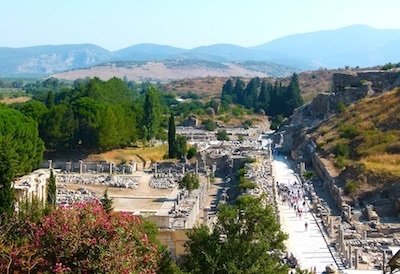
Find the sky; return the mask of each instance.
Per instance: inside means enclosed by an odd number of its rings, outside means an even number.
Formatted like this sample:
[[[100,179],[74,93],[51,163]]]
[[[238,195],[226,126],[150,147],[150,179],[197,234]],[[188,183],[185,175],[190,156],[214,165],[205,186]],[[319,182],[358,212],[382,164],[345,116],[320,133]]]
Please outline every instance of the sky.
[[[247,0],[48,0],[0,0],[0,47],[11,47],[15,48],[42,45],[54,45],[91,43],[112,51],[143,43],[166,45],[187,49],[221,43],[232,44],[247,47],[260,45],[288,35],[341,28],[349,25],[362,24],[381,29],[400,29],[400,0]]]

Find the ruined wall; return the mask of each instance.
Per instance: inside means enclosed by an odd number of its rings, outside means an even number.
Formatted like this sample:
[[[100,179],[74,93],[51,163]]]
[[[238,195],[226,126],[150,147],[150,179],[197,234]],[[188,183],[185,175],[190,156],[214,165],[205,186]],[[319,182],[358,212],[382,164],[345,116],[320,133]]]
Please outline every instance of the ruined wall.
[[[367,81],[371,83],[371,89],[377,92],[382,92],[386,91],[391,90],[395,87],[400,85],[400,71],[389,71],[375,70],[373,71],[348,72],[346,73],[337,73],[333,74],[332,83],[332,90],[334,93],[343,91],[347,88],[351,87],[352,88],[365,86]]]
[[[326,164],[324,163],[324,159],[319,156],[318,153],[313,153],[312,156],[312,160],[313,166],[319,178],[323,180],[324,184],[324,186],[328,189],[330,194],[339,210],[343,210],[343,207],[345,203],[343,199],[342,198],[342,193],[340,188],[337,184],[337,175],[339,174],[333,173],[328,169]]]

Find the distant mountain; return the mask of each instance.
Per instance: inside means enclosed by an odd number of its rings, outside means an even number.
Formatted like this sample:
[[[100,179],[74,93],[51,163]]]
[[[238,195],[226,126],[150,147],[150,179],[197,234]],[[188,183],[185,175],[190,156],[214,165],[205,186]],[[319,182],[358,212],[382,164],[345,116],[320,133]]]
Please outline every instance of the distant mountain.
[[[79,67],[85,67],[100,63],[110,58],[111,52],[95,45],[89,44],[82,44],[78,45],[39,46],[23,48],[0,48],[0,76],[42,75],[48,75],[57,72],[72,69]]]
[[[134,61],[153,61],[165,59],[169,57],[174,55],[178,55],[182,53],[187,52],[187,50],[170,46],[159,45],[153,44],[147,44],[143,43],[145,44],[140,44],[116,51],[113,54],[113,60]]]
[[[64,71],[81,68],[87,68],[104,63],[121,62],[139,61],[194,60],[216,63],[226,63],[251,61],[258,62],[268,62],[273,66],[279,64],[304,70],[309,70],[317,68],[337,68],[347,66],[368,67],[385,64],[389,62],[395,63],[400,62],[400,30],[376,29],[363,25],[354,25],[345,28],[308,33],[291,35],[254,47],[244,47],[228,44],[218,44],[190,49],[183,49],[165,45],[147,44],[139,44],[113,52],[91,44],[48,46],[41,46],[21,48],[0,48],[0,76],[19,76],[40,75],[45,76]]]
[[[369,67],[378,65],[382,65],[389,62],[400,62],[400,52],[398,49],[400,46],[400,30],[380,29],[376,29],[363,25],[355,25],[339,29],[292,35],[281,38],[262,45],[250,48],[263,52],[269,56],[268,60],[283,63],[289,62],[293,65],[295,61],[317,67],[338,68],[347,65],[352,66]]]

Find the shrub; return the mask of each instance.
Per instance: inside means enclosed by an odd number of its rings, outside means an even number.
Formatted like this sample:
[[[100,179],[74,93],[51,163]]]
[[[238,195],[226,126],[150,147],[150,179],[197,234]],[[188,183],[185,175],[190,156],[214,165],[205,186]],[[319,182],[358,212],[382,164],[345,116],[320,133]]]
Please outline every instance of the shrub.
[[[352,125],[345,125],[340,128],[340,137],[343,138],[352,139],[356,137],[359,133],[356,127]]]
[[[348,146],[340,142],[338,142],[335,147],[334,149],[334,153],[336,157],[342,156],[343,157],[347,157],[349,153],[349,149]]]
[[[400,142],[396,142],[394,143],[393,143],[387,146],[386,151],[391,154],[400,154]]]
[[[346,195],[353,193],[357,189],[358,183],[353,181],[349,181],[348,183],[347,181],[344,187],[344,191]]]
[[[193,147],[193,146],[189,148],[188,151],[187,155],[187,159],[190,159],[196,156],[197,152],[197,151],[196,147]]]
[[[107,213],[99,202],[77,203],[69,207],[65,207],[55,210],[36,224],[27,219],[24,224],[18,239],[14,241],[9,240],[5,245],[7,249],[0,245],[0,269],[3,274],[9,271],[13,273],[46,273],[50,272],[65,273],[151,273],[158,271],[163,255],[160,248],[156,242],[156,229],[140,218],[129,213],[115,212]]]

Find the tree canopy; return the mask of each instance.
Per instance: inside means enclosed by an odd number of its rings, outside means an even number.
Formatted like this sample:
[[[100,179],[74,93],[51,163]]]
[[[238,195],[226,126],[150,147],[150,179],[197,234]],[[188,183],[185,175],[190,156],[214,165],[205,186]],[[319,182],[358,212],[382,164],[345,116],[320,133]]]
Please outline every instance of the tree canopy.
[[[182,262],[182,269],[194,273],[279,273],[287,273],[286,267],[281,264],[279,260],[279,253],[284,250],[284,240],[288,237],[281,231],[271,206],[263,206],[261,199],[245,196],[238,199],[234,205],[225,204],[218,207],[218,219],[214,228],[211,232],[208,227],[204,225],[194,229],[188,233],[189,239],[185,246],[189,252],[184,258]]]
[[[285,117],[289,117],[295,109],[301,106],[303,102],[297,74],[293,74],[288,86],[284,86],[281,82],[275,81],[274,84],[266,81],[266,80],[261,81],[258,77],[251,79],[247,85],[246,85],[244,81],[240,79],[236,79],[236,83],[233,85],[232,79],[228,79],[222,89],[221,100],[222,104],[234,103],[243,106],[248,109],[255,109],[257,112],[260,108],[268,115],[273,116],[282,115]]]
[[[11,214],[13,210],[13,201],[14,197],[11,185],[12,180],[17,176],[29,173],[40,165],[42,161],[44,150],[44,146],[43,142],[39,137],[37,123],[32,119],[24,115],[19,111],[7,108],[0,108],[0,195],[0,213],[6,212]]]

